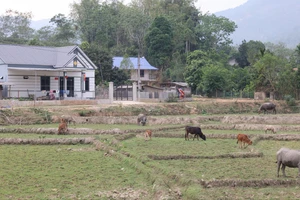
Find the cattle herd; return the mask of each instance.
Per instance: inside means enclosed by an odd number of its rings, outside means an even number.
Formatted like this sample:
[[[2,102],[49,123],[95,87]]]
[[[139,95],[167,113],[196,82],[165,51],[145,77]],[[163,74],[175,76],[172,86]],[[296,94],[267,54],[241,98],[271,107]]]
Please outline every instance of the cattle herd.
[[[285,171],[285,167],[298,168],[299,172],[297,177],[300,177],[300,150],[296,150],[285,148],[281,148],[277,153],[277,176],[279,176],[280,166],[284,177],[286,177]],[[203,133],[200,127],[185,126],[185,140],[189,140],[190,138],[189,134],[193,135],[193,141],[196,137],[198,141],[200,137],[203,141],[206,141],[206,137]],[[75,125],[75,120],[70,116],[66,116],[62,115],[58,130],[58,134],[65,134],[68,130],[68,125],[72,123]],[[239,144],[239,148],[245,148],[249,145],[252,145],[252,142],[246,134],[239,133],[236,138],[237,138],[237,144]],[[276,105],[272,103],[264,103],[259,107],[258,113],[262,112],[267,113],[266,112],[271,110],[276,115]],[[139,114],[137,118],[137,124],[140,125],[145,126],[147,121],[147,116],[144,114]],[[150,140],[152,137],[152,131],[149,129],[145,131],[144,136],[145,140]],[[272,126],[268,125],[264,129],[266,134],[268,130],[272,132],[272,133],[276,133],[276,129]]]

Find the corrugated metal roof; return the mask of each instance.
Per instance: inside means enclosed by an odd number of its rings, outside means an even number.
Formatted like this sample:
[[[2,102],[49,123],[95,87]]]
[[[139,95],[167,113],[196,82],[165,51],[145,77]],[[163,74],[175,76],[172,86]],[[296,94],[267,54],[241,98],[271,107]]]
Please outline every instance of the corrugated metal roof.
[[[145,70],[158,70],[157,68],[150,65],[147,60],[143,57],[141,58],[140,59],[140,69]],[[122,57],[113,57],[113,66],[116,67],[120,68],[121,64],[121,62],[122,62],[124,58]],[[130,60],[134,67],[134,69],[138,69],[138,58],[136,57],[129,57]]]
[[[29,65],[51,66],[56,67],[62,67],[76,56],[70,52],[77,46],[57,47],[48,47],[36,46],[14,45],[10,45],[0,44],[0,59],[6,64]]]

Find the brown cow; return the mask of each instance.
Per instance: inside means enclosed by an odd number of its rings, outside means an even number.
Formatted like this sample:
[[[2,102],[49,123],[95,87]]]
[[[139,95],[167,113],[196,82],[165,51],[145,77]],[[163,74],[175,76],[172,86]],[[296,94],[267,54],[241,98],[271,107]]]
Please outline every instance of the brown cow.
[[[148,137],[151,141],[152,134],[152,131],[150,130],[146,130],[145,135],[145,139],[146,141]]]
[[[66,120],[62,118],[61,121],[60,125],[59,123],[58,134],[62,134],[67,132],[68,131],[68,127],[67,120]]]
[[[238,134],[237,137],[237,143],[239,143],[239,147],[242,148],[242,147],[246,148],[245,144],[247,143],[249,146],[250,144],[251,146],[252,142],[248,137],[246,134]]]

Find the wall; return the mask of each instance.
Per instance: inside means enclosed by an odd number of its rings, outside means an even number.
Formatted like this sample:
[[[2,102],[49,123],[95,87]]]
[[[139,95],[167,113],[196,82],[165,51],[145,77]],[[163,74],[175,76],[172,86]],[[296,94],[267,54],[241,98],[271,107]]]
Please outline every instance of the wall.
[[[63,72],[53,71],[43,71],[21,70],[16,70],[8,69],[8,82],[13,85],[7,86],[7,94],[4,94],[8,97],[20,98],[21,97],[28,97],[28,93],[33,94],[41,91],[40,84],[40,76],[50,76],[50,89],[59,91],[59,76],[63,76]],[[82,87],[81,83],[82,79],[82,72],[67,72],[67,77],[74,77],[74,98],[95,98],[95,86],[94,70],[87,70],[85,76],[90,78],[90,91],[82,93]],[[28,79],[24,79],[24,76],[28,77]]]

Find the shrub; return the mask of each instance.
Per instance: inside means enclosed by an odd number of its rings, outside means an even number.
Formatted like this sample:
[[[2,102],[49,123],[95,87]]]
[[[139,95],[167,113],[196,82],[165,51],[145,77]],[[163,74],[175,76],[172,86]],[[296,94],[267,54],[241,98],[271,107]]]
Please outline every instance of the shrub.
[[[173,94],[169,94],[168,98],[164,101],[168,102],[178,102],[178,97],[172,93]]]
[[[284,98],[288,106],[295,106],[296,104],[295,98],[294,98],[290,95],[285,95]]]

